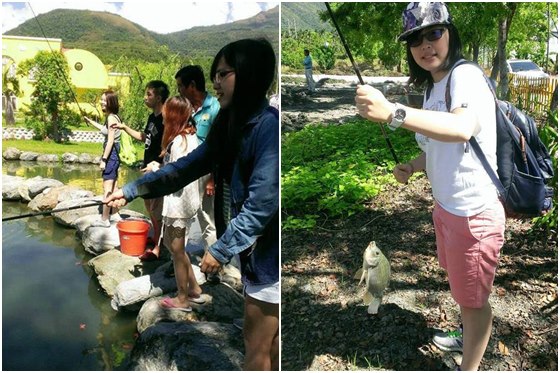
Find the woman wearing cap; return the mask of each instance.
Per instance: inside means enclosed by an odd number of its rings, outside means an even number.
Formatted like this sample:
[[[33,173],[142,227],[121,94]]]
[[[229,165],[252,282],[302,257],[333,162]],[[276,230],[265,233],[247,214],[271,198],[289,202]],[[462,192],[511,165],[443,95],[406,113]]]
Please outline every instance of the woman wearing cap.
[[[460,306],[463,331],[436,335],[433,342],[441,349],[463,351],[461,370],[477,370],[490,338],[492,322],[492,311],[488,301],[496,271],[500,250],[504,242],[505,214],[493,184],[476,155],[469,148],[468,140],[474,135],[491,165],[496,169],[496,132],[494,99],[481,72],[476,66],[460,65],[452,75],[450,85],[450,111],[446,108],[445,92],[450,69],[463,58],[461,42],[445,3],[410,3],[403,13],[403,32],[398,39],[407,43],[407,56],[410,73],[410,83],[419,86],[426,82],[430,88],[424,98],[423,109],[416,109],[389,102],[381,92],[369,86],[359,86],[355,100],[360,116],[376,122],[386,122],[392,130],[403,129],[415,132],[417,141],[423,151],[421,155],[405,164],[398,164],[393,171],[395,178],[405,184],[413,173],[425,170],[430,181],[435,204],[433,214],[439,263],[447,271],[452,297]]]

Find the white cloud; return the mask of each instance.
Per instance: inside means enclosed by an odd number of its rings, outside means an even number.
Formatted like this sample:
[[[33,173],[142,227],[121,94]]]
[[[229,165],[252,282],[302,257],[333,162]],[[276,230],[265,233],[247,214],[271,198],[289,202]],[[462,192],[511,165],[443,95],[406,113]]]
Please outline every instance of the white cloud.
[[[162,34],[184,30],[197,26],[204,26],[221,24],[251,17],[262,11],[278,6],[278,1],[262,3],[243,1],[229,2],[217,1],[181,2],[174,0],[131,1],[120,2],[82,1],[39,1],[31,2],[31,7],[36,15],[48,12],[56,8],[75,9],[86,9],[98,11],[105,11],[117,14],[150,30]],[[16,2],[2,2],[2,32],[7,31],[32,18],[33,13],[26,3]]]

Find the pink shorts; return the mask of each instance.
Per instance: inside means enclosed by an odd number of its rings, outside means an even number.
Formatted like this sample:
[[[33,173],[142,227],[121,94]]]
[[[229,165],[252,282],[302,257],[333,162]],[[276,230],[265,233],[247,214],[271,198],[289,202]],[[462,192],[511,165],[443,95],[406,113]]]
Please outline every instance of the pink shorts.
[[[497,268],[500,250],[504,243],[505,215],[502,204],[497,200],[484,211],[471,217],[461,217],[450,213],[443,209],[437,202],[433,212],[433,219],[435,228],[438,259],[441,267],[446,269],[453,299],[461,306],[471,308],[481,308],[488,301]]]

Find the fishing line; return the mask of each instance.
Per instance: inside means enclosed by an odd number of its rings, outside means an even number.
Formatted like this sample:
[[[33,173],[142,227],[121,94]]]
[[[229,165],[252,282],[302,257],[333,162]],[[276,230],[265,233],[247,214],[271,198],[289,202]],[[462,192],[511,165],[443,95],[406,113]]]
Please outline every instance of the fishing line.
[[[81,205],[65,208],[56,209],[43,211],[32,213],[2,218],[2,222],[14,220],[24,218],[36,216],[41,215],[47,215],[52,213],[59,212],[67,211],[77,209],[102,205],[105,204],[101,201],[97,201],[89,204]]]
[[[68,80],[64,71],[60,65],[57,59],[54,59],[57,66],[59,70],[62,74],[63,79],[69,88],[72,96],[80,112],[81,116],[85,123],[89,125],[84,118],[85,114],[82,110],[80,106],[76,96],[69,81]],[[29,2],[27,4],[32,13],[34,18],[37,23],[44,38],[52,54],[54,54],[54,51],[50,44],[50,43],[45,33],[43,28]]]
[[[350,50],[342,33],[335,19],[334,15],[328,2],[324,2],[334,26],[337,31],[347,55],[349,58],[355,72],[361,85],[366,85],[362,78],[360,71],[357,65],[354,60]],[[398,164],[400,163],[398,160],[396,153],[388,137],[383,124],[379,123],[380,129],[395,162]]]

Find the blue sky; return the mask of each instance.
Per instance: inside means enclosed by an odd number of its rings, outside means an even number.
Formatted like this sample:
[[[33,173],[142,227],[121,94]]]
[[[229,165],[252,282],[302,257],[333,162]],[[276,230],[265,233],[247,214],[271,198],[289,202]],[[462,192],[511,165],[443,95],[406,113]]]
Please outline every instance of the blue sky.
[[[107,2],[92,0],[48,1],[17,2],[2,2],[2,33],[14,28],[20,24],[33,17],[33,12],[37,15],[59,8],[68,9],[86,9],[98,11],[105,11],[117,14],[152,31],[164,34],[187,29],[197,26],[206,26],[226,23],[251,17],[262,11],[278,5],[279,1],[269,2],[239,1],[231,2],[212,0],[193,2],[173,0],[130,1],[118,2]]]

